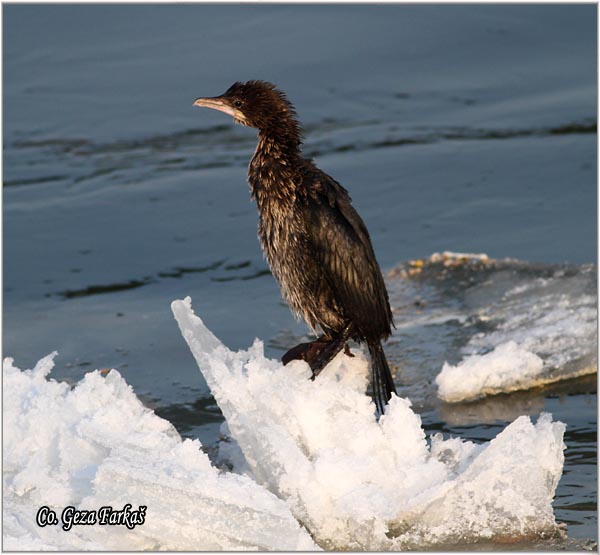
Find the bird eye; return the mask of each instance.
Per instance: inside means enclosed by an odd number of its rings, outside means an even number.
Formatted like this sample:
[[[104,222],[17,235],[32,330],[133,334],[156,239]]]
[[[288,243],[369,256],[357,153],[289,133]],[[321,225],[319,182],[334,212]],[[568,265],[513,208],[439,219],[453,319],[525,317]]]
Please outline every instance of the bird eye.
[[[236,100],[234,103],[234,105],[235,107],[240,108],[242,105],[242,101],[240,100]]]

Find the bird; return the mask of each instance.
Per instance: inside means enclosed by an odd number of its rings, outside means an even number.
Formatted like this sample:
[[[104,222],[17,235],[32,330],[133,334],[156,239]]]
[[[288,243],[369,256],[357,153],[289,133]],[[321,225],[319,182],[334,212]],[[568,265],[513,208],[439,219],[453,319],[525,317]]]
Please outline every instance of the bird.
[[[385,406],[396,391],[393,378],[382,345],[389,337],[394,324],[387,291],[372,245],[367,227],[353,206],[347,189],[302,154],[303,133],[296,110],[286,95],[273,84],[262,80],[251,80],[246,82],[235,82],[221,96],[196,98],[192,105],[217,110],[233,117],[234,123],[258,129],[258,142],[248,168],[248,182],[252,199],[256,201],[259,215],[258,235],[265,257],[287,303],[297,318],[302,318],[318,337],[313,341],[294,346],[281,358],[284,365],[295,359],[307,361],[311,369],[313,380],[342,349],[351,357],[347,342],[351,339],[359,343],[365,342],[371,355],[371,378],[374,402],[379,414],[384,414]]]

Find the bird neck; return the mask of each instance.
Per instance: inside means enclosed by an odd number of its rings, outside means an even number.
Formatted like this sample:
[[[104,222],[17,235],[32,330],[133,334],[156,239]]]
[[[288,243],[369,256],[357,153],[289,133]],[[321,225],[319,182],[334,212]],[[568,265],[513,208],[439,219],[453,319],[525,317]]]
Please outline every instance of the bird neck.
[[[259,147],[270,151],[279,156],[294,156],[300,154],[301,136],[301,130],[297,120],[287,119],[279,119],[275,122],[270,124],[266,127],[259,130]]]
[[[266,131],[260,130],[258,136],[258,142],[255,155],[258,153],[267,158],[276,159],[284,161],[292,161],[301,155],[300,145],[301,143],[299,137],[292,135],[275,134],[271,131]]]
[[[271,202],[283,202],[290,201],[296,193],[297,183],[296,175],[302,159],[299,141],[292,143],[284,141],[260,130],[258,138],[258,143],[248,169],[248,179],[252,195],[257,201],[259,209],[262,211],[265,206]]]

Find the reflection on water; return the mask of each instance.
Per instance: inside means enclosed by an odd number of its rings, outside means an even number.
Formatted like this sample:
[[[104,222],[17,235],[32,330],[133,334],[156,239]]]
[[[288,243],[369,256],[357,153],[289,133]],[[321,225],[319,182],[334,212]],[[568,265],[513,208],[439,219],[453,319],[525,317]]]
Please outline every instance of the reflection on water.
[[[535,416],[543,412],[547,398],[557,396],[561,398],[567,396],[596,393],[597,381],[597,375],[590,375],[578,379],[570,380],[531,390],[515,392],[508,395],[497,395],[479,401],[468,403],[441,403],[439,410],[440,418],[451,426],[466,426],[476,424],[492,424],[499,421],[511,422],[521,415]]]

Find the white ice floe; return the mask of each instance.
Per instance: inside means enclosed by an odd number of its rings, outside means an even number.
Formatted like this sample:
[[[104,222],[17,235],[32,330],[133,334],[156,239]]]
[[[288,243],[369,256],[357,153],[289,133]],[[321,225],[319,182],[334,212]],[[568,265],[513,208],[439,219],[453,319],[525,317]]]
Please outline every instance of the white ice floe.
[[[597,372],[597,296],[588,289],[595,284],[590,279],[591,267],[583,267],[571,276],[563,270],[557,270],[551,277],[528,279],[506,291],[500,298],[481,307],[477,312],[477,318],[488,323],[492,330],[473,335],[461,350],[464,356],[463,360],[455,366],[446,363],[436,379],[439,397],[446,402],[472,401],[490,395],[528,389],[579,377]]]
[[[376,421],[374,405],[366,394],[368,363],[360,352],[353,358],[340,354],[314,382],[308,380],[310,372],[305,363],[297,361],[284,368],[279,361],[265,359],[259,340],[248,351],[231,352],[194,316],[189,299],[173,302],[173,310],[182,332],[224,414],[233,440],[225,451],[239,473],[217,471],[197,441],[182,440],[172,425],[145,408],[117,371],[88,373],[75,387],[49,379],[55,353],[41,360],[33,370],[21,371],[7,358],[3,366],[3,547],[12,550],[158,550],[317,550],[321,548],[377,550],[442,546],[486,540],[511,540],[560,534],[550,505],[563,467],[564,425],[543,414],[534,425],[527,416],[518,418],[489,443],[481,444],[436,435],[429,441],[409,401],[394,396],[382,420]],[[60,514],[67,505],[94,512],[107,505],[119,510],[129,503],[132,507],[147,506],[145,522],[131,530],[121,526],[76,526],[66,533],[59,524],[39,527],[34,519],[39,507],[46,505]]]
[[[473,355],[465,358],[462,362],[455,366],[445,363],[440,374],[435,378],[438,386],[438,397],[447,402],[459,402],[467,400],[473,400],[490,395],[518,390],[526,389],[539,382],[543,367],[543,359],[519,346],[512,341],[501,345],[492,351],[483,355]]]
[[[286,502],[294,515],[310,532],[319,545],[324,548],[369,550],[413,548],[497,539],[508,540],[559,533],[550,504],[562,472],[564,423],[552,422],[550,415],[542,415],[534,426],[528,417],[519,417],[492,441],[482,445],[436,435],[429,446],[419,416],[412,411],[410,401],[394,397],[380,421],[376,421],[374,405],[366,394],[368,363],[359,352],[353,359],[340,353],[315,381],[309,381],[310,370],[304,362],[295,361],[284,368],[280,362],[264,358],[262,343],[258,339],[248,351],[230,352],[192,311],[190,298],[171,304],[180,329],[227,421],[231,435],[243,453],[250,476]]]
[[[33,370],[20,371],[8,357],[3,366],[3,548],[11,550],[154,550],[158,549],[181,550],[313,550],[317,548],[306,531],[296,521],[285,503],[246,476],[220,472],[213,467],[198,441],[182,440],[172,425],[144,407],[118,372],[113,370],[104,378],[98,371],[89,373],[74,388],[46,378],[54,365],[55,352],[40,361]],[[103,505],[121,509],[128,503],[136,509],[141,505],[147,506],[145,523],[131,531],[123,526],[76,526],[66,533],[60,525],[39,527],[35,519],[38,508],[45,505],[56,511],[59,518],[63,508],[70,505],[80,509],[99,510]]]
[[[498,345],[494,350],[482,355],[474,355],[468,356],[455,366],[445,363],[440,373],[436,378],[439,398],[446,402],[453,403],[477,400],[491,395],[529,389],[590,374],[596,371],[594,366],[586,366],[567,372],[550,372],[542,359],[513,341]]]

